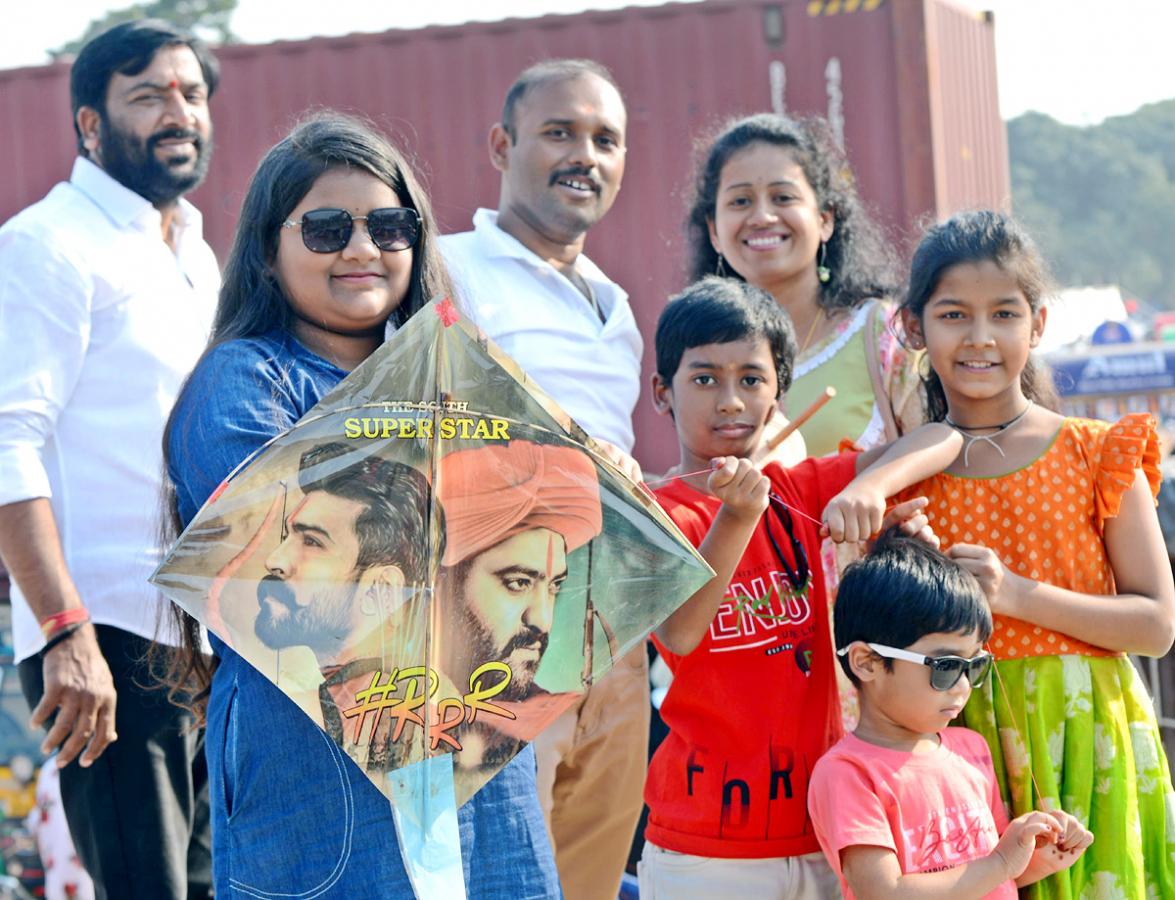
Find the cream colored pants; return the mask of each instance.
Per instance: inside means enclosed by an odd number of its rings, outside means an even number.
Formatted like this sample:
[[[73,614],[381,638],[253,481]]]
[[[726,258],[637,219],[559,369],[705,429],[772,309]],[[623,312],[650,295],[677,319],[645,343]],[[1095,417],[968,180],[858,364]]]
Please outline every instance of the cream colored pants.
[[[638,869],[640,900],[711,900],[715,898],[738,897],[757,900],[831,900],[842,897],[838,878],[821,852],[799,856],[758,859],[708,858],[672,852],[646,842]]]
[[[582,699],[539,735],[534,743],[538,764],[538,793],[550,832],[565,900],[616,900],[643,803],[643,786],[647,767],[650,708],[647,653],[643,644],[630,651],[600,682],[592,686]]]

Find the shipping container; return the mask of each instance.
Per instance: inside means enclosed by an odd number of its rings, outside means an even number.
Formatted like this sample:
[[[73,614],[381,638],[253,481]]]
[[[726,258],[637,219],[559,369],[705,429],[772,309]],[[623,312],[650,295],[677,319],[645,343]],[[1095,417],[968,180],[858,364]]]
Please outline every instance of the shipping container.
[[[402,141],[421,162],[443,230],[466,230],[476,206],[496,206],[499,180],[488,159],[486,137],[513,77],[528,64],[550,57],[592,57],[612,69],[630,107],[625,184],[611,213],[588,236],[587,252],[629,292],[648,346],[646,374],[651,370],[651,331],[666,297],[684,285],[683,221],[688,199],[695,141],[730,116],[768,110],[826,114],[849,153],[863,195],[905,248],[918,221],[969,206],[1007,206],[1010,192],[1004,125],[998,116],[992,17],[946,0],[710,0],[620,10],[219,48],[224,80],[212,104],[217,143],[210,176],[192,198],[205,212],[209,240],[224,259],[247,180],[261,154],[308,108],[331,107],[365,113]],[[69,172],[75,145],[68,109],[68,65],[0,71],[0,156],[7,176],[0,188],[0,220],[37,199]],[[645,397],[636,411],[638,459],[657,472],[676,460],[676,446],[669,421],[656,416]]]

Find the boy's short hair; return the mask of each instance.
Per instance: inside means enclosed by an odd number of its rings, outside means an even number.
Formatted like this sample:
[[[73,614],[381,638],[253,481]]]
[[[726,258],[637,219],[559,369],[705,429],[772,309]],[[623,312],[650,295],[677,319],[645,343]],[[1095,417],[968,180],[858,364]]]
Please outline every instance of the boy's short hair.
[[[767,340],[776,369],[779,396],[791,386],[796,343],[790,319],[770,294],[743,281],[708,275],[671,298],[659,317],[655,338],[657,373],[666,385],[670,385],[685,352],[693,347],[762,338]]]
[[[834,606],[834,629],[835,647],[840,650],[857,641],[906,648],[927,634],[976,631],[981,642],[989,639],[993,628],[990,608],[977,580],[957,563],[921,540],[903,535],[895,527],[883,534],[869,555],[847,567],[838,589]],[[845,656],[838,656],[841,666],[854,685],[860,685]],[[883,659],[887,671],[892,671],[892,660]]]

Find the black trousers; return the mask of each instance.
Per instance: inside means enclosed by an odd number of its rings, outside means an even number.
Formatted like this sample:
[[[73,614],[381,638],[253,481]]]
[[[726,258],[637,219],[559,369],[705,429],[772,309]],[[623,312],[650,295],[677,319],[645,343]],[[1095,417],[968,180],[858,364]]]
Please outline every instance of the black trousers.
[[[149,688],[154,682],[144,659],[152,642],[115,627],[98,625],[96,631],[100,648],[110,667],[117,695],[115,726],[118,737],[88,769],[73,761],[59,773],[63,806],[79,859],[93,879],[98,900],[191,900],[211,897],[211,837],[202,732],[194,729],[192,716],[169,702],[166,690]],[[31,710],[43,695],[42,661],[39,654],[19,663],[21,686]]]

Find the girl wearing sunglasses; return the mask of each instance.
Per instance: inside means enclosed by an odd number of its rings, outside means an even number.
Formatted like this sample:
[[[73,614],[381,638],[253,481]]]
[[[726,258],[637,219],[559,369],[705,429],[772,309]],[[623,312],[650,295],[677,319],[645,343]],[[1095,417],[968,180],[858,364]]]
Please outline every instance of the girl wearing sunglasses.
[[[176,533],[189,521],[225,476],[267,441],[290,427],[383,342],[386,327],[401,325],[429,299],[448,292],[448,280],[436,250],[436,226],[427,197],[398,149],[364,122],[330,112],[307,120],[265,155],[248,189],[224,279],[210,345],[180,394],[164,436],[164,453],[174,491],[168,502]],[[214,657],[202,655],[199,626],[176,608],[184,641],[172,663],[171,683],[206,720],[205,740],[213,837],[213,875],[217,896],[412,898],[388,801],[316,724],[259,672],[210,634]],[[537,898],[559,895],[558,880],[536,793],[534,753],[528,747],[458,811],[469,897]]]
[[[973,687],[980,687],[991,671],[992,656],[982,648],[992,631],[991,613],[977,580],[961,566],[924,543],[889,532],[868,557],[845,570],[834,609],[834,634],[841,666],[858,691],[861,718],[856,728],[816,763],[808,793],[809,810],[822,850],[840,877],[846,898],[1017,898],[1017,889],[1073,865],[1094,838],[1075,817],[1059,810],[1029,812],[1009,822],[986,743],[980,735],[962,727],[945,727],[960,714]]]

